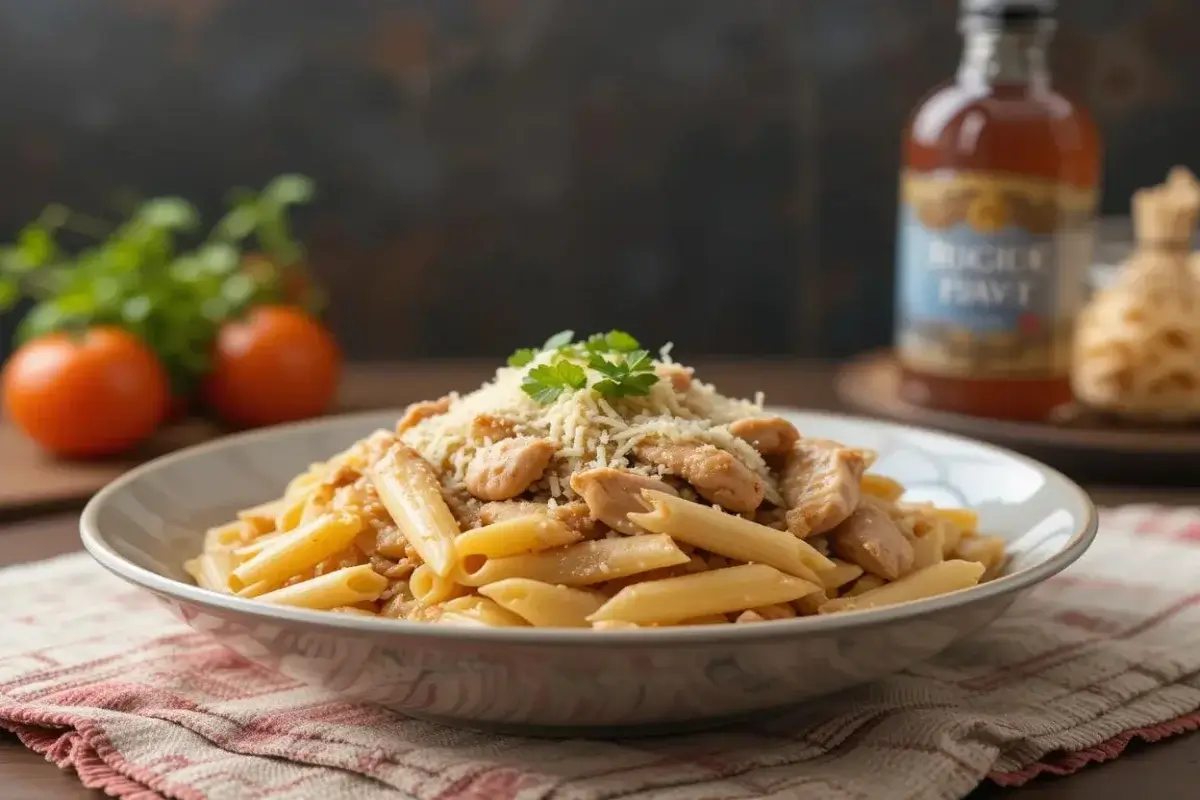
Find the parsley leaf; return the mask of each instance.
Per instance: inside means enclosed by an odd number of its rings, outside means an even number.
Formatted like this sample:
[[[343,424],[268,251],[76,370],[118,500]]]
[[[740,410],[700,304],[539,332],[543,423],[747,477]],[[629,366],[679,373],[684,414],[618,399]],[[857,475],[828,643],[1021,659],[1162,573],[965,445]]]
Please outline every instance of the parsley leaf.
[[[644,350],[635,350],[627,354],[625,358],[631,372],[640,372],[653,371],[653,366],[652,361],[648,352]]]
[[[577,365],[565,360],[553,363],[540,365],[531,369],[522,382],[521,389],[539,404],[547,404],[553,402],[567,389],[584,389],[587,384],[586,372]]]
[[[623,331],[613,330],[604,335],[599,333],[589,336],[584,345],[585,349],[589,352],[594,353],[611,352],[616,353],[633,351],[638,349],[640,344],[633,336]]]
[[[617,356],[615,361],[597,353],[590,354],[587,366],[606,377],[591,387],[605,397],[645,396],[659,379],[653,368],[653,363],[646,351],[637,350]]]
[[[617,330],[613,330],[604,336],[610,350],[617,352],[630,352],[638,350],[640,344],[636,338],[626,332]]]
[[[523,367],[531,363],[538,354],[537,350],[530,348],[523,348],[516,351],[508,357],[507,362],[510,367],[517,368]]]
[[[621,367],[614,363],[609,361],[601,355],[592,353],[588,359],[588,367],[607,376],[615,378],[621,377],[624,373]]]
[[[545,351],[557,350],[570,344],[574,337],[574,331],[570,330],[565,330],[557,333],[550,337],[543,345],[542,350]]]

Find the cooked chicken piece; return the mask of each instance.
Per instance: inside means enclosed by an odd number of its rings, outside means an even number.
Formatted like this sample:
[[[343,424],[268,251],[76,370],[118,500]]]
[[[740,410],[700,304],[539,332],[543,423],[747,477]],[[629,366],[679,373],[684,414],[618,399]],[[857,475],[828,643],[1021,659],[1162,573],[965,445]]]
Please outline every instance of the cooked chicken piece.
[[[441,492],[443,499],[462,531],[480,526],[478,503],[468,492],[460,488],[453,490],[443,485]]]
[[[396,435],[402,434],[426,419],[446,413],[452,400],[449,396],[445,396],[435,401],[423,401],[411,404],[406,409],[404,414],[396,426]]]
[[[860,498],[860,480],[866,466],[861,452],[842,447],[836,443],[817,439],[802,439],[793,446],[784,463],[780,487],[789,510],[787,516],[788,530],[800,538],[830,530],[847,518],[857,506]]]
[[[787,531],[786,514],[786,509],[772,506],[761,507],[753,514],[752,521],[764,526],[783,531]]]
[[[527,490],[529,486],[540,478],[557,449],[548,441],[531,437],[519,437],[500,441],[477,451],[467,468],[464,482],[467,488],[475,497],[485,500],[504,500],[513,498]]]
[[[516,422],[512,419],[486,414],[479,414],[473,418],[471,425],[471,436],[475,439],[489,439],[494,442],[516,437]]]
[[[649,439],[639,444],[635,451],[640,460],[656,465],[684,479],[704,498],[726,510],[736,513],[753,511],[760,505],[764,497],[765,487],[761,478],[733,455],[712,445],[694,441],[668,441],[660,439]]]
[[[376,572],[390,580],[398,580],[406,577],[414,570],[414,564],[405,557],[398,560],[389,559],[377,554],[369,554],[369,563]]]
[[[661,364],[656,369],[658,376],[670,383],[676,392],[686,392],[691,386],[694,373],[693,368],[675,364]]]
[[[593,539],[602,537],[609,532],[609,528],[592,515],[585,501],[574,501],[569,503],[561,504],[550,510],[550,516],[566,525],[570,529],[580,534],[586,539]]]
[[[762,455],[782,455],[788,453],[801,436],[792,423],[780,417],[757,417],[738,420],[727,426],[732,434],[746,441]]]
[[[637,513],[650,511],[650,506],[641,498],[641,491],[648,489],[678,496],[676,491],[660,479],[610,468],[604,467],[587,470],[573,475],[570,482],[571,488],[583,497],[592,516],[619,532],[628,535],[636,535],[646,531],[627,519],[627,514],[633,512]]]
[[[914,549],[885,511],[870,500],[862,502],[853,513],[830,533],[831,548],[839,557],[862,568],[868,572],[889,581],[896,580],[911,571],[914,560]]]

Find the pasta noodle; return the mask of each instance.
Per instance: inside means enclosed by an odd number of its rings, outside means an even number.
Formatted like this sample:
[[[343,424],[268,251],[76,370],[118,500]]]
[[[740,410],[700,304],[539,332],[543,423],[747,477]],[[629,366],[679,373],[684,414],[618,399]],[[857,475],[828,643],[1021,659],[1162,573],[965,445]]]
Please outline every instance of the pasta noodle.
[[[536,627],[589,627],[588,617],[596,612],[606,600],[604,596],[589,591],[523,578],[510,578],[482,586],[479,591],[505,609],[518,615]]]
[[[234,520],[205,530],[200,552],[183,566],[199,587],[260,602],[390,620],[472,627],[524,627],[622,631],[666,626],[768,623],[811,615],[870,609],[966,588],[1001,574],[1007,562],[1004,539],[981,532],[976,511],[902,501],[906,487],[892,478],[867,473],[875,454],[804,435],[754,402],[723,397],[678,363],[649,356],[629,335],[616,331],[573,344],[564,331],[540,350],[520,351],[479,391],[414,404],[392,430],[380,430],[296,474],[275,498],[238,512]]]
[[[886,501],[897,501],[903,495],[905,490],[903,485],[893,479],[874,474],[864,474],[861,481],[861,488],[863,493]]]
[[[660,492],[646,491],[643,496],[654,508],[653,512],[628,514],[629,519],[647,530],[668,534],[676,540],[737,560],[767,564],[790,574],[820,583],[813,572],[833,569],[835,564],[804,541],[787,532],[779,531],[721,511]]]
[[[652,570],[684,564],[690,561],[669,536],[649,534],[641,536],[583,542],[568,547],[531,554],[485,560],[471,572],[464,571],[455,577],[461,584],[478,587],[508,578],[527,578],[547,583],[571,586],[585,586]]]
[[[489,598],[474,596],[458,598],[443,605],[439,621],[446,624],[488,627],[523,627],[529,624],[520,616],[505,609]]]
[[[328,514],[320,516],[280,537],[233,571],[232,576],[238,589],[258,582],[279,583],[348,547],[363,526],[362,519],[345,514]]]
[[[377,599],[387,585],[387,580],[373,571],[367,564],[339,569],[259,596],[258,600],[269,603],[324,610]]]
[[[443,497],[430,467],[411,449],[397,445],[376,465],[372,472],[375,488],[381,501],[407,541],[439,576],[446,577],[450,575],[457,561],[454,544],[459,528]]]
[[[455,548],[460,558],[471,556],[482,556],[490,558],[500,558],[544,550],[578,542],[583,537],[561,522],[542,515],[529,515],[471,530],[458,535],[455,540]]]
[[[951,560],[938,563],[924,569],[915,571],[895,581],[881,585],[856,596],[832,600],[820,607],[820,613],[850,610],[863,610],[936,596],[976,585],[982,577],[985,567],[977,562]]]
[[[459,586],[452,580],[440,576],[427,564],[420,564],[409,577],[408,588],[414,598],[424,604],[429,605],[434,605],[450,599],[458,594]]]
[[[642,624],[668,624],[712,614],[739,612],[756,607],[791,601],[820,590],[818,586],[763,564],[747,564],[702,573],[639,583],[624,588],[588,618],[592,622],[617,620]]]

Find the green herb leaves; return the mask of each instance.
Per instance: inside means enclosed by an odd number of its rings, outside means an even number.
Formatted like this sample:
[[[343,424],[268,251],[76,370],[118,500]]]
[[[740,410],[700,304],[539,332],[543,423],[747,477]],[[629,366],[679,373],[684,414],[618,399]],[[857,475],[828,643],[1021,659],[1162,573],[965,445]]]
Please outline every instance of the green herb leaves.
[[[53,204],[24,228],[12,245],[0,246],[0,311],[26,296],[36,302],[18,327],[18,338],[25,340],[55,331],[114,324],[138,336],[157,353],[170,375],[175,392],[186,394],[208,367],[209,354],[219,326],[254,305],[292,300],[288,286],[302,276],[301,249],[291,238],[287,217],[287,208],[311,196],[311,182],[297,175],[277,178],[259,194],[244,191],[224,219],[203,239],[199,212],[181,197],[152,198],[136,206],[124,221],[114,226]],[[257,248],[264,256],[243,255],[245,247]]]
[[[516,351],[508,357],[507,362],[510,367],[519,368],[526,366],[536,358],[539,352],[537,349],[525,348]]]
[[[584,346],[590,353],[613,352],[621,353],[637,351],[640,346],[639,341],[625,331],[614,330],[604,334],[594,334],[587,339]]]
[[[648,352],[643,350],[636,350],[610,361],[604,355],[592,354],[588,360],[588,367],[606,377],[597,383],[592,387],[601,395],[614,398],[647,395],[651,387],[659,380]]]
[[[570,330],[565,330],[557,333],[548,338],[541,349],[544,351],[559,350],[571,344],[574,336],[574,331]]]
[[[583,368],[565,359],[560,359],[550,364],[540,365],[530,370],[522,382],[522,390],[541,405],[553,402],[567,389],[584,389],[587,384],[587,375]]]
[[[521,389],[539,404],[550,404],[569,389],[578,390],[589,388],[589,370],[597,377],[590,385],[591,390],[610,398],[645,396],[659,379],[650,356],[630,334],[616,330],[592,335],[582,342],[573,344],[574,332],[567,329],[549,338],[540,350],[529,348],[517,350],[508,359],[509,367],[522,368],[534,362],[544,352],[555,353],[550,362],[533,366],[523,378]]]

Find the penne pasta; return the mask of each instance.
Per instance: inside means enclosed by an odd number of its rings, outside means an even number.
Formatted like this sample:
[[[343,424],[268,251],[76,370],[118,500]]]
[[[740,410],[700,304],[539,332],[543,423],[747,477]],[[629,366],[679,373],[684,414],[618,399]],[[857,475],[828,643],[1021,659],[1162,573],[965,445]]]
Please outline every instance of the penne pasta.
[[[784,603],[758,607],[750,610],[762,618],[767,620],[776,619],[787,619],[797,617],[797,612],[791,605]]]
[[[607,621],[601,621],[593,623],[591,627],[595,630],[630,630],[642,627],[636,624],[617,620],[609,620]]]
[[[978,514],[972,510],[960,508],[941,508],[929,506],[926,512],[934,517],[947,521],[966,534],[975,534],[978,530]]]
[[[994,536],[977,535],[963,538],[958,542],[953,557],[963,560],[977,562],[983,565],[987,576],[991,577],[997,574],[1003,566],[1006,559],[1006,542],[1002,537]]]
[[[864,474],[861,480],[860,487],[863,494],[892,502],[897,501],[905,492],[904,486],[891,478],[875,474]]]
[[[509,578],[526,578],[556,585],[585,586],[656,569],[684,564],[690,558],[678,548],[668,535],[651,534],[622,538],[587,541],[557,549],[497,559],[486,559],[480,564],[466,563],[456,579],[461,584],[478,587]],[[478,567],[467,572],[466,566]]]
[[[943,560],[953,558],[958,546],[959,542],[966,538],[964,531],[956,525],[946,523],[945,521],[939,520],[938,524],[941,529],[942,541],[942,550]]]
[[[528,627],[528,622],[520,616],[506,609],[487,597],[472,596],[459,598],[443,604],[439,623],[471,626],[496,627]]]
[[[911,542],[914,555],[913,564],[913,570],[919,570],[945,560],[945,530],[952,527],[938,520],[938,524],[931,525],[922,535],[913,537]]]
[[[279,587],[277,582],[259,581],[258,582],[245,586],[235,593],[240,597],[245,597],[250,598],[257,597]]]
[[[231,593],[230,578],[233,567],[233,557],[230,551],[222,549],[206,552],[194,559],[185,562],[185,569],[193,578],[200,587],[222,593]]]
[[[238,512],[237,516],[239,520],[250,525],[261,534],[272,532],[276,529],[276,520],[285,507],[282,499],[277,499]]]
[[[489,558],[500,558],[535,552],[578,542],[583,538],[581,534],[568,528],[564,523],[541,514],[533,514],[514,519],[498,522],[461,533],[455,539],[455,548],[460,560],[470,556],[483,556]]]
[[[248,560],[259,553],[273,542],[277,542],[279,538],[285,534],[281,532],[272,532],[260,536],[244,546],[239,547],[233,551],[236,558],[242,561]]]
[[[223,550],[234,550],[249,543],[257,534],[257,529],[240,519],[223,525],[208,529],[205,534],[204,541],[204,551]]]
[[[432,469],[416,452],[403,445],[395,445],[374,465],[370,472],[379,498],[408,543],[439,576],[447,578],[458,564],[454,541],[461,531],[445,501]]]
[[[834,568],[820,573],[820,583],[825,590],[834,591],[862,576],[864,572],[862,567],[840,559],[833,559]]]
[[[980,533],[975,511],[903,500],[907,487],[887,476],[865,473],[876,454],[845,444],[800,436],[791,421],[765,413],[761,401],[736,401],[694,381],[692,368],[652,355],[626,333],[614,331],[579,339],[564,331],[542,347],[519,351],[480,391],[413,404],[396,426],[372,432],[325,460],[311,463],[288,482],[279,498],[239,511],[235,520],[204,531],[201,553],[182,565],[200,587],[266,602],[429,624],[607,630],[765,622],[891,604],[963,588],[1001,573],[1006,562],[1005,539]],[[837,457],[812,457],[812,448]]]
[[[327,469],[326,464],[318,462],[311,464],[306,471],[293,478],[286,486],[283,495],[284,506],[291,501],[304,496],[320,482]]]
[[[331,487],[323,485],[317,487],[306,496],[300,518],[299,524],[302,525],[322,515],[330,510],[329,506],[332,500],[333,492]]]
[[[376,600],[387,586],[387,580],[373,571],[368,564],[339,569],[262,595],[256,599],[269,603],[321,610],[354,605],[361,602]]]
[[[843,594],[844,597],[850,597],[857,596],[881,586],[885,585],[886,581],[880,577],[869,573],[863,575],[854,582]]]
[[[764,526],[719,510],[660,492],[646,490],[642,495],[653,508],[650,512],[629,514],[627,519],[647,530],[669,535],[673,538],[726,557],[742,561],[765,564],[814,583],[821,583],[816,573],[832,569],[835,563],[792,534]]]
[[[822,590],[805,596],[798,599],[791,604],[797,613],[802,616],[810,616],[818,613],[821,606],[830,600],[829,595],[826,591]]]
[[[289,498],[285,497],[274,524],[275,530],[286,532],[293,530],[300,525],[307,499],[306,495],[298,494]]]
[[[897,580],[867,591],[859,595],[831,600],[820,608],[821,613],[869,609],[922,599],[963,589],[978,584],[984,572],[984,566],[977,562],[958,560],[942,561],[922,570],[909,573]]]
[[[258,582],[280,583],[348,547],[362,528],[363,520],[359,517],[338,513],[324,515],[282,536],[233,571],[233,588],[240,589]]]
[[[640,583],[624,588],[587,619],[592,622],[618,620],[640,624],[671,624],[712,614],[723,614],[791,601],[820,590],[819,586],[783,572],[765,564],[747,564],[690,575]]]
[[[510,578],[480,587],[480,594],[492,599],[501,607],[518,615],[535,627],[588,627],[590,623],[587,618],[601,607],[607,598],[594,592],[522,578]]]
[[[427,564],[420,564],[409,577],[408,588],[415,599],[426,605],[433,605],[441,603],[454,597],[459,593],[460,586],[449,578],[441,577]]]

